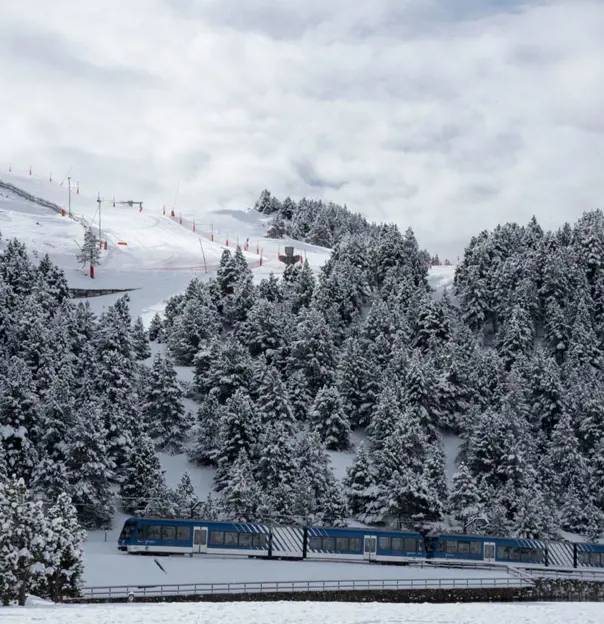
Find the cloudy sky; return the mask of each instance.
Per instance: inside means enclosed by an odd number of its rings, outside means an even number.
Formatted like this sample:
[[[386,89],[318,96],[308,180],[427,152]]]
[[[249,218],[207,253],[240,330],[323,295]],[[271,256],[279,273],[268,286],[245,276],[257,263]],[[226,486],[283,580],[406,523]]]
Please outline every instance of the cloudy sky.
[[[178,207],[198,219],[206,209],[250,206],[264,187],[281,197],[315,196],[343,203],[377,221],[389,220],[414,228],[422,244],[447,255],[459,253],[470,235],[504,220],[526,221],[533,213],[549,228],[602,205],[604,194],[604,3],[600,0],[164,0],[0,0],[0,166],[54,172],[56,176],[73,166],[73,176],[95,191],[141,197],[150,206],[172,203],[179,183]]]

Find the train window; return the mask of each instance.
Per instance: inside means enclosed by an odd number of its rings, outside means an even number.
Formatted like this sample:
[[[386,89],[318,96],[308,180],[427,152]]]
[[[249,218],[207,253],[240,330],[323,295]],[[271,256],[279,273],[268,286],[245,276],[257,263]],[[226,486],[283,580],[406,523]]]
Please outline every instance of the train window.
[[[451,540],[447,540],[446,544],[447,544],[446,548],[446,552],[448,553],[455,554],[458,552],[458,542],[456,541]]]
[[[470,553],[473,554],[481,554],[482,552],[482,544],[479,542],[471,542],[470,545]]]
[[[409,551],[417,551],[417,540],[414,538],[405,538],[404,541],[404,550]]]
[[[251,533],[240,533],[239,536],[239,546],[244,547],[251,547],[253,543],[253,537]]]
[[[322,542],[321,537],[315,536],[311,536],[309,542],[309,546],[311,550],[322,550]]]
[[[224,544],[225,536],[224,532],[220,531],[211,531],[210,536],[210,544],[213,545],[222,545]]]
[[[264,534],[253,534],[252,543],[253,546],[258,547],[265,547],[266,545],[266,535]]]
[[[236,546],[238,543],[238,534],[237,532],[229,531],[230,532],[225,532],[224,537],[224,544],[228,546]]]
[[[579,552],[578,555],[578,561],[579,563],[584,565],[589,564],[589,553],[585,552]]]
[[[162,527],[161,528],[161,539],[166,541],[170,540],[174,540],[176,535],[176,528],[173,526],[164,526]]]
[[[509,548],[507,547],[498,547],[497,550],[497,559],[500,560],[506,560],[510,558]]]
[[[440,540],[439,543],[439,552],[443,552],[443,553],[447,551],[447,541],[445,540]]]
[[[340,537],[336,538],[336,550],[339,551],[348,551],[349,549],[349,541],[347,537]]]
[[[335,538],[331,537],[324,537],[323,540],[323,550],[327,550],[331,551],[335,550]]]
[[[119,538],[121,540],[128,540],[132,535],[134,531],[135,525],[131,524],[125,524],[121,531]]]
[[[349,543],[350,541],[349,549],[352,551],[360,551],[361,549],[361,542],[360,538],[350,538]]]
[[[544,556],[544,551],[542,550],[536,550],[534,551],[533,552],[533,560],[537,562],[544,562],[545,557]]]
[[[145,539],[152,540],[161,540],[161,525],[147,525],[145,532]]]
[[[400,551],[404,550],[404,540],[401,538],[391,538],[391,550],[396,551]]]
[[[382,550],[391,550],[391,538],[387,537],[379,537],[379,549]]]
[[[470,550],[470,542],[460,541],[457,544],[459,554],[469,554]]]
[[[600,553],[591,552],[589,556],[590,564],[596,566],[600,566],[601,561],[600,554]]]
[[[177,537],[176,539],[180,541],[190,541],[191,537],[191,531],[190,527],[183,526],[179,526],[178,528],[177,526]]]

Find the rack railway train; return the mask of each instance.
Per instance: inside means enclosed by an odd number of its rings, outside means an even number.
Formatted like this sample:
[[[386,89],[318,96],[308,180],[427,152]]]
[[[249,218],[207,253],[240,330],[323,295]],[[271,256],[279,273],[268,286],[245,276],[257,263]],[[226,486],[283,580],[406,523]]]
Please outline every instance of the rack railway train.
[[[419,533],[393,529],[359,528],[337,528],[302,526],[271,526],[263,524],[218,522],[164,518],[132,518],[126,520],[118,540],[118,549],[133,554],[192,555],[199,554],[241,556],[258,558],[357,561],[403,564],[424,561],[438,562],[512,565],[522,567],[579,568],[604,568],[604,545],[515,538],[500,538],[471,535],[449,534],[423,535]]]

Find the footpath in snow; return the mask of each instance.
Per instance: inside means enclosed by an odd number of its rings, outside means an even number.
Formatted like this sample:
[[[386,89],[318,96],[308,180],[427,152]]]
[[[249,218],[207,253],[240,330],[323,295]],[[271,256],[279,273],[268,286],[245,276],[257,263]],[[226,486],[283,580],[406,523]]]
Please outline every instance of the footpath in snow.
[[[276,624],[507,624],[602,624],[602,606],[596,603],[454,604],[447,605],[427,604],[382,604],[285,602],[235,603],[211,604],[206,603],[62,606],[0,609],[1,624],[21,624],[29,621],[38,624]]]

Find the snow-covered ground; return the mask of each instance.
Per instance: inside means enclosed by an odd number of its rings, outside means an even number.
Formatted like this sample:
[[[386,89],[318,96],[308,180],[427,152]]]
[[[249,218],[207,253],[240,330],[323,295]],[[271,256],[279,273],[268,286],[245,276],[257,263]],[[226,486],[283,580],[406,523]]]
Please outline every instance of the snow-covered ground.
[[[11,608],[2,611],[2,624],[20,624],[34,621],[38,624],[163,624],[272,624],[277,622],[283,624],[455,624],[552,624],[600,624],[602,620],[602,605],[595,603],[455,604],[383,604],[288,602],[278,602],[205,604],[206,603],[63,606]]]

